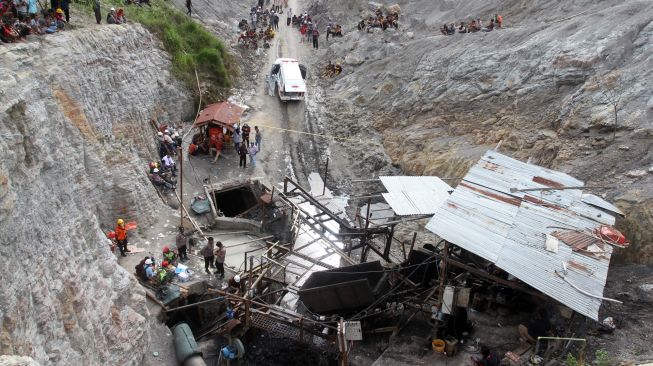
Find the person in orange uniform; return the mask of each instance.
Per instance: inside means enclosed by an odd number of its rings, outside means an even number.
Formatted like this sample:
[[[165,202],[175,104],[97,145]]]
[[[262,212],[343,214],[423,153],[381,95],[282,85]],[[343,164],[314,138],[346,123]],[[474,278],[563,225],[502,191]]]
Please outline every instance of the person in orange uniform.
[[[126,257],[126,253],[131,251],[127,249],[128,240],[127,229],[125,228],[125,224],[123,219],[118,219],[116,229],[115,227],[116,241],[121,253],[121,256]]]

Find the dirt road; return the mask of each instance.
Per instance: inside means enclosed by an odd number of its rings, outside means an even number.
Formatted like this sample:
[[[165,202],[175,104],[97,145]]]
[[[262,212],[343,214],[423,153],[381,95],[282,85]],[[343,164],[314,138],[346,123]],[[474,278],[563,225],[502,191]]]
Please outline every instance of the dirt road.
[[[252,108],[242,121],[252,127],[259,126],[263,134],[262,146],[256,169],[238,170],[238,157],[230,149],[225,149],[224,157],[215,165],[208,164],[208,159],[193,158],[192,162],[196,175],[202,179],[211,176],[213,180],[222,180],[226,177],[251,176],[261,177],[273,184],[281,183],[286,175],[295,178],[306,185],[308,174],[322,169],[329,153],[329,139],[296,132],[284,131],[280,129],[313,133],[321,133],[325,130],[318,124],[320,111],[319,102],[321,93],[317,80],[319,72],[315,66],[316,55],[323,54],[324,50],[314,50],[309,42],[301,41],[300,34],[297,28],[286,25],[286,7],[280,17],[279,29],[268,50],[236,49],[234,57],[241,66],[241,78],[238,89],[233,92],[243,102]],[[308,67],[308,93],[305,101],[285,103],[267,94],[265,77],[275,60],[281,57],[295,58]],[[249,19],[249,3],[245,4],[228,1],[220,5],[205,1],[193,1],[193,17],[215,32],[228,44],[232,44],[237,38],[236,22],[241,19]],[[304,4],[298,0],[289,0],[289,6],[296,15],[304,11]],[[334,170],[345,168],[339,162],[331,160],[329,164]],[[186,3],[182,0],[174,0],[179,8],[184,9]],[[196,190],[202,186],[196,184],[184,191]],[[190,176],[190,180],[197,181],[196,177]]]

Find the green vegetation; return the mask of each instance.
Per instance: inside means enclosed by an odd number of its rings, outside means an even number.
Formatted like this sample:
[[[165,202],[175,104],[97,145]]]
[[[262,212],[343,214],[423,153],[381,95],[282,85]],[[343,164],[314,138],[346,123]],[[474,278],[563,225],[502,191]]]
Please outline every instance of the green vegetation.
[[[235,68],[230,56],[222,42],[202,26],[178,10],[163,2],[152,2],[152,7],[123,6],[128,22],[139,22],[151,32],[161,39],[167,52],[172,56],[173,72],[177,77],[184,81],[191,90],[197,90],[196,69],[203,85],[214,90],[208,90],[209,94],[225,94],[216,89],[231,87],[231,81],[230,74],[234,73]]]
[[[610,366],[610,361],[609,357],[608,352],[602,349],[600,349],[595,352],[595,358],[592,364],[598,366]],[[566,359],[566,366],[583,366],[584,364],[579,361],[570,353],[568,353]]]

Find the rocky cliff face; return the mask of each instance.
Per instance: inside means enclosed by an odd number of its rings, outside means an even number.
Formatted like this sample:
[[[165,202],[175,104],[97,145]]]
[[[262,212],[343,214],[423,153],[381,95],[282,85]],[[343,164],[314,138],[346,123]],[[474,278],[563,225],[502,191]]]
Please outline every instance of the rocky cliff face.
[[[621,259],[653,263],[653,231],[649,230],[653,223],[653,153],[649,152],[653,141],[653,101],[650,90],[653,85],[653,4],[648,1],[596,1],[584,0],[571,2],[477,1],[439,1],[413,0],[399,1],[402,11],[399,30],[362,32],[352,29],[356,21],[380,4],[361,1],[321,1],[315,1],[312,8],[322,14],[322,24],[329,20],[345,24],[348,34],[329,43],[326,58],[343,60],[346,75],[326,83],[333,120],[346,119],[356,121],[352,131],[357,134],[380,136],[388,159],[379,159],[379,169],[395,164],[410,174],[434,174],[442,176],[462,176],[484,151],[502,141],[501,151],[525,160],[530,157],[534,163],[565,171],[586,181],[588,185],[606,187],[594,191],[619,204],[628,213],[621,226],[635,243]],[[443,24],[481,18],[487,21],[495,12],[504,15],[505,28],[488,33],[441,35],[438,28]],[[619,99],[616,124],[612,106],[604,94],[616,95]],[[365,155],[364,148],[353,146],[351,156]]]
[[[118,216],[130,219],[142,218],[138,225],[147,225],[147,215],[161,204],[151,198],[156,196],[144,173],[144,161],[154,156],[154,133],[148,121],[151,117],[177,122],[185,112],[192,114],[192,101],[169,73],[170,61],[149,33],[141,27],[131,26],[106,26],[59,33],[0,48],[0,149],[3,157],[0,161],[0,268],[3,282],[0,292],[0,354],[29,356],[44,365],[138,365],[149,340],[145,327],[147,312],[144,293],[133,277],[119,266],[101,229],[112,226]]]

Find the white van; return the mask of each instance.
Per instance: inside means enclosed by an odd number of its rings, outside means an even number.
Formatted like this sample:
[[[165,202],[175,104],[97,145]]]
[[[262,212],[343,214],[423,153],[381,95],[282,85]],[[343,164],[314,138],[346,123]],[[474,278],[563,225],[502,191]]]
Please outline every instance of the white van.
[[[268,88],[268,92],[270,96],[278,95],[281,101],[298,100],[304,100],[306,89],[305,78],[306,80],[306,67],[300,64],[296,59],[286,58],[280,58],[275,61],[270,72],[266,77]]]

